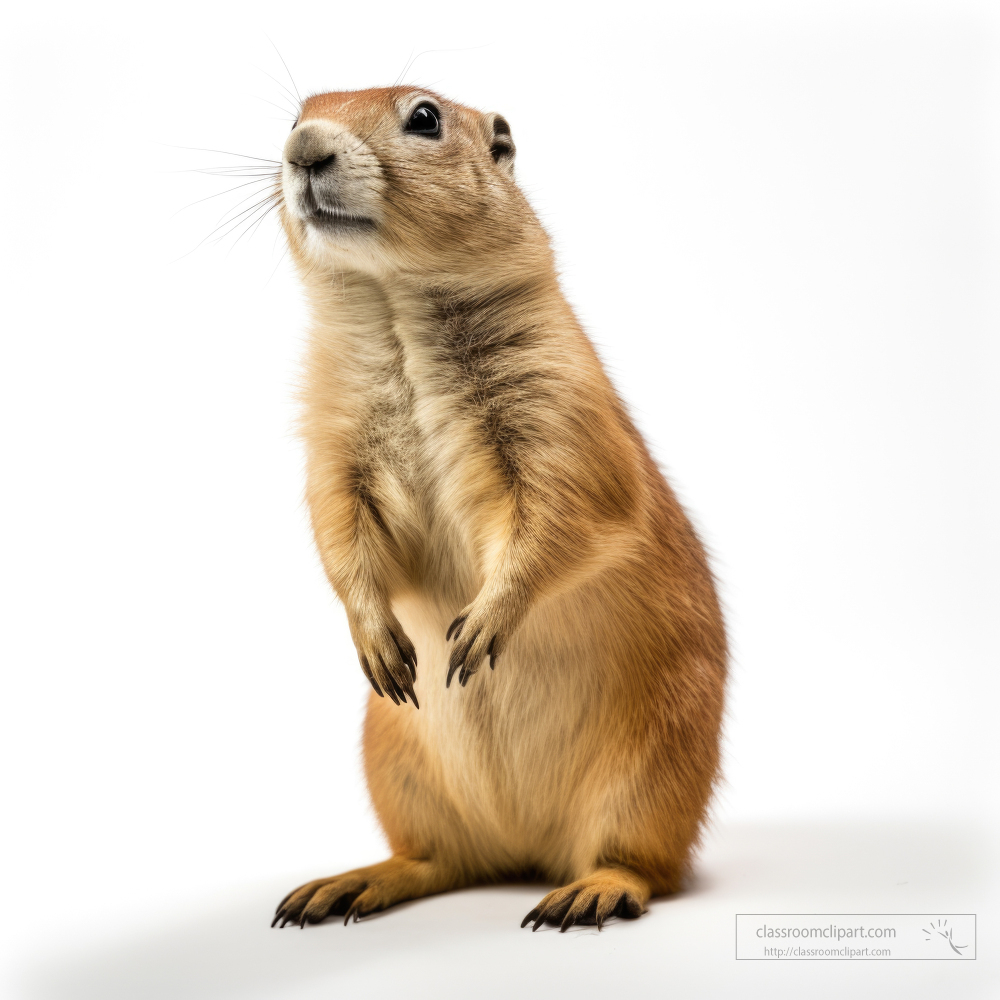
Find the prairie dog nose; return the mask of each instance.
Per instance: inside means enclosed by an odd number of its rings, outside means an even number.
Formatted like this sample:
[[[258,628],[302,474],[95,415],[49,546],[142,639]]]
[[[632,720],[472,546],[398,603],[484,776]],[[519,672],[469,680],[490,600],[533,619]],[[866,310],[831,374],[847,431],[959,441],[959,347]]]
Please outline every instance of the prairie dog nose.
[[[335,160],[333,146],[337,133],[323,123],[308,123],[294,129],[286,142],[285,157],[288,162],[307,168],[318,166],[332,166]]]

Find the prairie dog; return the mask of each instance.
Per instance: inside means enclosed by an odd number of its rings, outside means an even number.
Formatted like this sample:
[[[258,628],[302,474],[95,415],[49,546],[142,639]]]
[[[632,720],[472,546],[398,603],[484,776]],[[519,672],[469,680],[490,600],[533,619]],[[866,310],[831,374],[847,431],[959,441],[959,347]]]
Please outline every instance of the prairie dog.
[[[640,916],[649,897],[680,889],[716,778],[726,665],[725,630],[705,556],[691,525],[652,459],[561,292],[547,235],[513,179],[514,144],[507,121],[409,86],[317,95],[306,100],[285,145],[281,179],[282,223],[313,310],[302,427],[308,455],[307,494],[316,541],[329,580],[344,604],[362,669],[372,685],[362,742],[366,778],[393,856],[379,864],[307,883],[281,901],[274,922],[316,923],[333,914],[354,920],[400,901],[478,883],[533,876],[557,884],[521,923],[569,925]]]

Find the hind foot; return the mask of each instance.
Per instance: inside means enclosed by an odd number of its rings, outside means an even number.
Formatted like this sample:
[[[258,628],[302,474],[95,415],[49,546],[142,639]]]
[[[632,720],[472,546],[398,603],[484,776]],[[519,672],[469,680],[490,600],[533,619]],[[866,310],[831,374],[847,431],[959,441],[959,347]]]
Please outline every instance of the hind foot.
[[[592,874],[548,894],[522,921],[521,928],[533,921],[533,932],[544,923],[560,927],[561,933],[574,924],[596,924],[600,931],[605,920],[613,916],[634,920],[645,911],[645,904],[650,895],[648,883],[636,873],[626,868],[610,867],[599,869]]]
[[[399,902],[458,887],[458,880],[433,861],[393,857],[387,861],[332,877],[314,880],[289,893],[278,906],[271,927],[281,921],[281,928],[290,923],[303,927],[308,923],[319,923],[329,916],[345,916],[344,924],[382,910]]]

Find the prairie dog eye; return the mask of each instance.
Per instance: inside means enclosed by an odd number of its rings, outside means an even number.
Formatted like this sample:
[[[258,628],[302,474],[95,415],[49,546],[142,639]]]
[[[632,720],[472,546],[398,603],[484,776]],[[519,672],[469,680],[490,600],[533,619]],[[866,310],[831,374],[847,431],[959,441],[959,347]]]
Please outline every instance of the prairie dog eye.
[[[421,104],[414,110],[405,126],[406,132],[434,137],[440,135],[440,123],[438,110],[428,104]]]

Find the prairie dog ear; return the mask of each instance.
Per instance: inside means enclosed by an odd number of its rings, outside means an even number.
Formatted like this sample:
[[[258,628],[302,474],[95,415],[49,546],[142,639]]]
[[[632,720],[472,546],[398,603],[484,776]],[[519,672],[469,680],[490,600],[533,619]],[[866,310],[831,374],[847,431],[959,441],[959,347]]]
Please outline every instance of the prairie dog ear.
[[[509,175],[513,177],[513,168],[516,149],[511,134],[510,126],[505,118],[497,113],[487,116],[490,127],[490,154],[495,162]]]

